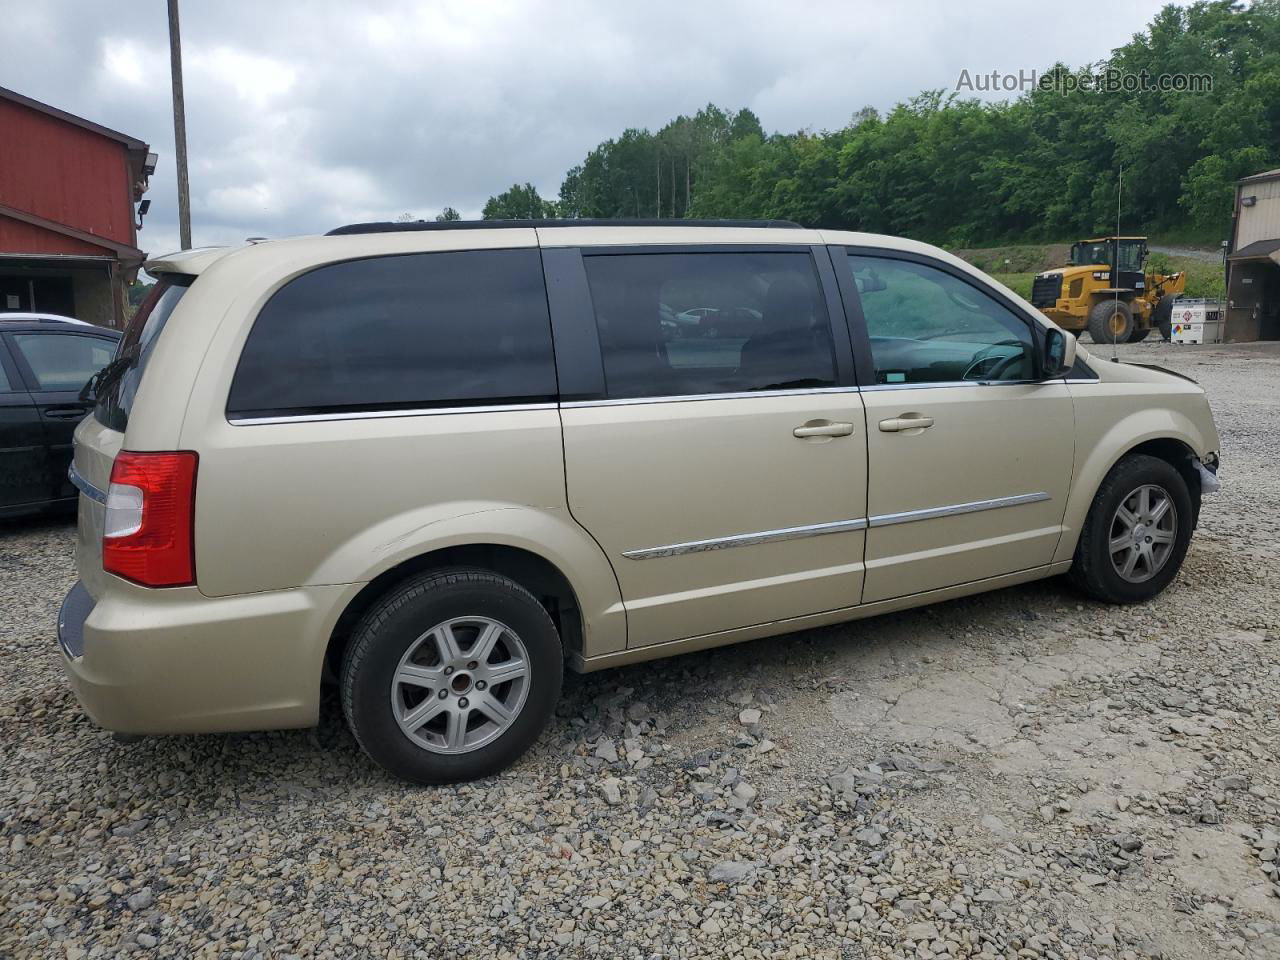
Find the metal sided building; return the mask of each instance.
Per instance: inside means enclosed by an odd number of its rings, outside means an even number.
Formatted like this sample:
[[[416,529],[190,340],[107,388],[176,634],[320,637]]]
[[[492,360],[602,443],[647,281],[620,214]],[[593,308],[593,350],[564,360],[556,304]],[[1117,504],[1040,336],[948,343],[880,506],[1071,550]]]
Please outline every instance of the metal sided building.
[[[125,321],[126,287],[135,277],[145,254],[136,246],[140,215],[135,209],[146,190],[156,159],[145,142],[0,87],[0,310],[64,314],[102,326],[121,327]]]
[[[1244,178],[1238,182],[1233,215],[1233,230],[1227,258],[1228,269],[1227,286],[1228,312],[1224,340],[1230,342],[1280,338],[1280,168]]]

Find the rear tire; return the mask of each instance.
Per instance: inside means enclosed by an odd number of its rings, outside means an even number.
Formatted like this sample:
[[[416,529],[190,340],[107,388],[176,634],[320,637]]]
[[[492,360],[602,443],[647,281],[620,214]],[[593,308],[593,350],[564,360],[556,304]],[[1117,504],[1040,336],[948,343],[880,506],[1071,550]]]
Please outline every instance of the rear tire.
[[[1130,335],[1127,341],[1129,343],[1136,343],[1141,342],[1146,339],[1151,332],[1151,327],[1136,327]]]
[[[476,779],[502,771],[532,745],[551,718],[560,694],[563,670],[562,646],[555,625],[535,597],[511,579],[486,571],[458,569],[425,573],[393,588],[358,623],[341,664],[340,685],[344,713],[357,742],[374,761],[394,775],[418,784],[438,784]]]
[[[1092,340],[1096,343],[1126,343],[1134,331],[1134,323],[1131,309],[1127,303],[1113,299],[1102,300],[1089,311],[1088,327]]]
[[[1137,454],[1125,457],[1115,465],[1099,487],[1086,518],[1068,577],[1078,588],[1095,599],[1117,605],[1147,601],[1161,592],[1177,575],[1190,544],[1194,516],[1192,500],[1185,479],[1170,463],[1152,456]]]

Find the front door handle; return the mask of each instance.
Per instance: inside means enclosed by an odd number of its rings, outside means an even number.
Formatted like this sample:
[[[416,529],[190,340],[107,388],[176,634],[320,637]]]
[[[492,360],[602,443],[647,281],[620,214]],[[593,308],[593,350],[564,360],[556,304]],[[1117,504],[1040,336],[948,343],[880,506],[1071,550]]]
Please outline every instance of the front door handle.
[[[45,416],[54,419],[81,419],[87,414],[88,410],[87,406],[73,405],[65,405],[61,406],[51,406],[44,411]]]
[[[879,431],[884,432],[897,432],[926,429],[934,424],[934,418],[919,416],[906,416],[898,418],[887,419],[879,422]]]
[[[793,431],[793,435],[798,438],[833,437],[847,436],[853,434],[854,426],[851,422],[836,422],[820,420],[818,421],[810,421],[803,425],[796,427]]]

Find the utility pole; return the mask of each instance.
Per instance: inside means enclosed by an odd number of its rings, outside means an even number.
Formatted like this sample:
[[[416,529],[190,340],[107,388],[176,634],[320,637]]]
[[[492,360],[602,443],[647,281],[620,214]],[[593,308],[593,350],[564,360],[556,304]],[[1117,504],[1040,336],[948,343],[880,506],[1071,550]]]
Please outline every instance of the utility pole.
[[[167,0],[169,28],[172,92],[175,142],[175,150],[177,173],[177,186],[181,249],[186,250],[192,247],[186,139],[185,110],[183,88],[178,0]]]

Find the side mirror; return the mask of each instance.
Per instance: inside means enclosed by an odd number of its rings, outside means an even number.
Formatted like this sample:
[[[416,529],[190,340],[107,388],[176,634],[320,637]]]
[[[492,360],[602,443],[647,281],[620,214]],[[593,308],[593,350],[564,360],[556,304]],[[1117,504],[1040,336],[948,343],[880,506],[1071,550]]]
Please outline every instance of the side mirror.
[[[1056,327],[1051,327],[1046,333],[1042,363],[1042,380],[1060,379],[1066,376],[1073,367],[1076,356],[1076,340],[1073,335]]]

